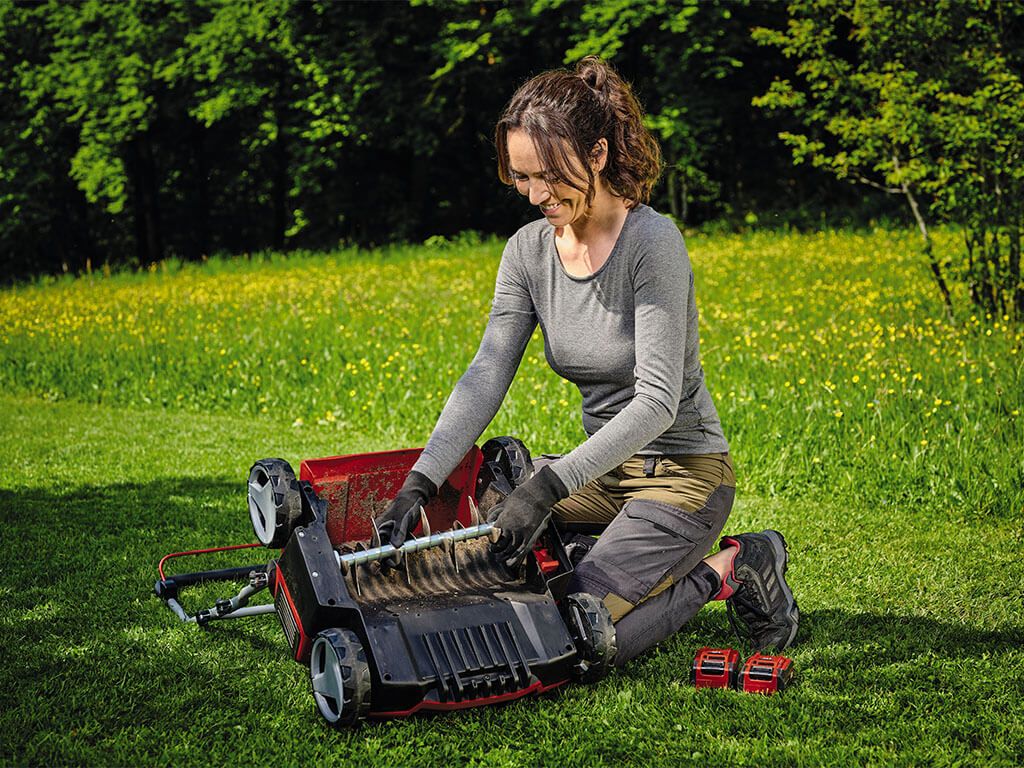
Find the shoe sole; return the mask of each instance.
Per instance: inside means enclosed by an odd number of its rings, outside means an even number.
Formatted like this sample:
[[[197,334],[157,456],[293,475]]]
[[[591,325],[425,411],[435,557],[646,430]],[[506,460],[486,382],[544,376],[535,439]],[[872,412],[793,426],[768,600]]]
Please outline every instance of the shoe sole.
[[[771,543],[776,556],[775,563],[773,567],[777,581],[781,586],[786,602],[786,618],[792,623],[792,628],[785,641],[777,646],[777,650],[781,651],[791,645],[794,640],[798,630],[799,618],[799,610],[795,599],[785,579],[785,574],[788,569],[788,549],[784,537],[780,532],[769,529],[761,532]]]

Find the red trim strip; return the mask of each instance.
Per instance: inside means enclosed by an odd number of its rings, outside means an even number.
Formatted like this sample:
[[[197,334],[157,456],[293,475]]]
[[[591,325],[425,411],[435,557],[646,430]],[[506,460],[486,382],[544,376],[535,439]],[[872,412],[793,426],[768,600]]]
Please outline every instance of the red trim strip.
[[[368,716],[376,718],[395,718],[408,716],[421,710],[442,711],[451,711],[512,701],[531,694],[540,694],[563,685],[569,681],[564,680],[549,685],[545,685],[538,681],[526,688],[519,691],[457,702],[440,702],[424,700],[408,710],[396,711],[371,711]]]
[[[302,662],[309,659],[309,638],[305,632],[300,618],[287,585],[280,568],[275,569],[276,578],[275,588],[283,593],[296,626],[299,638],[299,641],[294,658],[297,661]],[[278,591],[274,591],[275,598]]]
[[[170,559],[185,556],[204,554],[225,551],[264,546],[260,543],[253,543],[251,544],[243,544],[192,550],[167,554],[160,561],[158,565],[158,572],[161,580],[166,579],[163,569],[164,564]]]

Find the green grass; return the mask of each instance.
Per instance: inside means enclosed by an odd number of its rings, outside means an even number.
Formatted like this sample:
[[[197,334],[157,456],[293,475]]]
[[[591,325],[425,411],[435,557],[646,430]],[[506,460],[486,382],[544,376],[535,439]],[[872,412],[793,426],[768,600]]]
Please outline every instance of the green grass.
[[[910,235],[879,233],[690,237],[701,309],[704,365],[737,461],[739,492],[729,531],[779,527],[791,543],[791,581],[802,607],[801,643],[792,649],[798,683],[783,696],[770,699],[692,689],[685,681],[697,647],[732,643],[720,605],[711,605],[674,639],[595,686],[502,707],[369,725],[351,734],[327,731],[314,713],[305,670],[290,660],[274,618],[237,621],[205,630],[179,625],[150,593],[157,559],[168,550],[250,540],[243,481],[253,459],[274,454],[291,459],[421,444],[456,376],[472,356],[485,316],[500,244],[216,262],[201,267],[42,284],[0,292],[0,449],[0,519],[8,556],[0,564],[0,762],[15,764],[250,764],[258,762],[372,764],[1019,765],[1024,759],[1024,636],[1021,549],[1024,513],[1022,333],[996,318],[943,322]],[[547,371],[536,341],[490,434],[517,433],[537,450],[564,449],[579,440],[578,395]],[[216,561],[250,562],[245,552]]]

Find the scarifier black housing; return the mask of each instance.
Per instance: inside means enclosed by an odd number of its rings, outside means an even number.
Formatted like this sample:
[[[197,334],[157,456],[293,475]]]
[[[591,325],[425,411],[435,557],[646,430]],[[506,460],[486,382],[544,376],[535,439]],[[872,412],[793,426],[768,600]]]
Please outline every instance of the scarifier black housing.
[[[338,570],[323,520],[318,518],[294,531],[277,563],[271,586],[277,611],[295,660],[308,664],[313,639],[322,630],[336,627],[355,631],[370,663],[373,694],[370,716],[404,716],[420,709],[453,709],[548,690],[571,680],[577,660],[576,647],[556,604],[556,593],[563,590],[568,569],[553,577],[556,589],[553,593],[535,558],[529,559],[524,580],[509,579],[496,565],[467,562],[461,566],[498,575],[489,582],[467,585],[457,593],[409,595],[403,572],[381,573],[361,578],[364,582],[372,578],[397,581],[403,599],[391,601],[379,597],[361,600],[350,594],[350,580]],[[554,555],[562,568],[570,568],[559,538],[549,530],[545,542],[548,555]]]
[[[250,473],[250,511],[258,538],[266,545],[284,547],[268,566],[252,568],[249,585],[236,597],[190,618],[177,601],[181,588],[219,573],[237,578],[244,569],[162,578],[156,589],[181,618],[204,624],[217,619],[272,612],[278,615],[293,659],[309,666],[317,710],[332,727],[352,726],[365,717],[403,717],[422,710],[447,710],[492,704],[549,691],[573,680],[597,680],[609,669],[614,657],[614,629],[602,603],[586,594],[565,595],[573,569],[556,528],[548,526],[522,570],[512,573],[491,558],[488,548],[492,525],[481,522],[476,499],[484,510],[527,479],[532,472],[529,454],[519,441],[503,438],[472,450],[424,512],[418,538],[406,544],[399,557],[385,557],[370,522],[392,497],[420,451],[402,451],[303,461],[300,481],[282,459],[257,461]],[[273,596],[273,606],[245,606],[249,596],[267,587]],[[363,542],[369,528],[370,547]]]

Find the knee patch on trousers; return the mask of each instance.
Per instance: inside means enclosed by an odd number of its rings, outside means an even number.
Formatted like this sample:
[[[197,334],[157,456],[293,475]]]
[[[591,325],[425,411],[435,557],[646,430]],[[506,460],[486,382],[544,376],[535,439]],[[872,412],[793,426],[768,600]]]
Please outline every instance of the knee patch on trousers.
[[[637,603],[632,603],[614,592],[610,592],[603,597],[603,601],[610,614],[613,624],[618,621],[639,605],[661,593],[672,586],[675,582],[674,576],[667,576]]]

